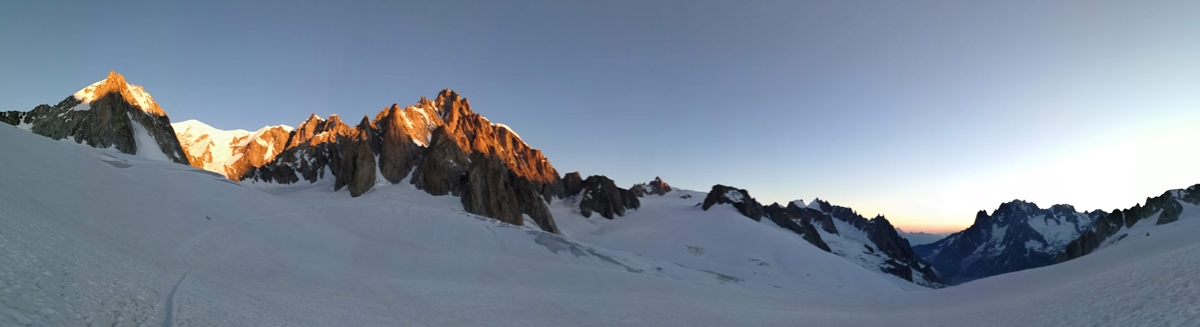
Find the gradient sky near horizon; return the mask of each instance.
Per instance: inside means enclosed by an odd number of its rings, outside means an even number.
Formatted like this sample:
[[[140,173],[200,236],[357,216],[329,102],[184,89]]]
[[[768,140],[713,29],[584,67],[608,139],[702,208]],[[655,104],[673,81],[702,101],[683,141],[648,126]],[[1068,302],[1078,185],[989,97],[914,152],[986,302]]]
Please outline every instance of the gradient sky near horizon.
[[[678,187],[704,191],[718,183],[744,188],[764,203],[819,197],[871,217],[880,212],[905,230],[946,231],[968,227],[978,210],[992,211],[1002,202],[1020,198],[1045,206],[1065,202],[1083,210],[1125,208],[1170,189],[1200,183],[1200,2],[1194,1],[749,1],[427,2],[195,1],[103,2],[7,1],[0,7],[0,110],[28,110],[41,103],[53,104],[114,70],[149,91],[175,122],[195,118],[220,129],[255,129],[265,125],[297,125],[311,113],[353,118],[373,114],[392,103],[409,104],[449,87],[469,98],[476,112],[513,128],[531,145],[544,151],[558,171],[608,175],[623,187],[659,176]]]

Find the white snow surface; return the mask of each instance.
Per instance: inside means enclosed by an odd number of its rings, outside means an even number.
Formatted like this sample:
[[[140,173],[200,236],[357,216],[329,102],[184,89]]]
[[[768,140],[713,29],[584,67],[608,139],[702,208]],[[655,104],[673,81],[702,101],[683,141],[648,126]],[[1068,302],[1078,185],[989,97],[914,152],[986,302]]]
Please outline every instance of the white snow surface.
[[[1064,217],[1047,217],[1043,214],[1029,219],[1028,224],[1044,238],[1052,246],[1055,251],[1061,251],[1068,244],[1079,236],[1079,229],[1077,224],[1071,223]],[[1092,218],[1085,213],[1074,213],[1079,225],[1090,226],[1093,224]]]
[[[735,189],[736,190],[730,190],[726,192],[725,197],[730,201],[736,203],[740,203],[744,201],[743,194],[739,191]]]
[[[171,160],[159,146],[157,141],[149,131],[145,127],[132,117],[132,114],[127,112],[127,116],[129,119],[137,150],[135,155],[147,158],[167,162],[172,162]]]
[[[508,126],[504,124],[498,123],[492,123],[496,126],[502,128],[506,130],[511,134],[519,139],[520,139],[520,136],[513,129]]]
[[[256,188],[196,168],[53,140],[0,125],[0,166],[5,173],[0,197],[0,326],[565,326],[1059,326],[1192,326],[1200,324],[1200,237],[1200,210],[1188,206],[1181,221],[1066,263],[987,278],[945,289],[908,291],[885,276],[819,250],[772,223],[748,220],[726,204],[700,211],[693,200],[670,196],[643,198],[643,208],[614,219],[584,218],[557,200],[550,205],[563,236],[505,224],[463,212],[458,197],[428,195],[406,183],[378,186],[357,199],[331,189],[329,182]]]
[[[237,162],[241,157],[241,153],[234,154],[235,149],[243,147],[252,141],[267,145],[269,149],[273,148],[274,144],[269,144],[258,137],[263,133],[272,128],[281,127],[286,131],[293,131],[293,127],[285,125],[265,126],[254,132],[239,129],[233,130],[222,130],[193,119],[171,124],[182,146],[186,148],[191,156],[200,156],[208,150],[211,156],[211,160],[202,162],[205,170],[225,174],[227,167]]]

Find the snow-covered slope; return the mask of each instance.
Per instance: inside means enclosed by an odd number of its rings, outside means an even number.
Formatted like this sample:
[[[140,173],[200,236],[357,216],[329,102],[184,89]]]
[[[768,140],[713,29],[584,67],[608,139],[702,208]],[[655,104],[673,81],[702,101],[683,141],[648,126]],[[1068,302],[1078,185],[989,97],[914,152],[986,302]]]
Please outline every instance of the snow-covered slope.
[[[829,247],[831,252],[870,270],[888,273],[927,287],[943,287],[942,278],[928,264],[920,259],[906,240],[902,238],[886,218],[881,215],[868,220],[850,208],[834,205],[819,199],[815,199],[806,207],[800,207],[805,203],[801,200],[792,201],[789,205],[789,210],[800,212],[804,219],[810,219],[822,239]]]
[[[221,174],[232,180],[238,180],[245,171],[271,161],[286,147],[288,135],[294,128],[284,125],[266,126],[254,132],[239,129],[235,130],[220,130],[197,120],[188,120],[171,124],[181,145],[186,151],[192,164],[203,169]]]
[[[1058,265],[999,276],[941,290],[904,291],[892,280],[819,250],[779,227],[741,217],[729,206],[685,212],[698,198],[646,197],[644,208],[610,221],[560,214],[564,237],[463,213],[456,196],[431,196],[404,183],[379,186],[357,198],[330,190],[328,181],[299,185],[239,184],[204,170],[45,138],[0,125],[0,165],[5,172],[0,203],[0,326],[434,326],[457,325],[522,326],[751,326],[840,325],[895,326],[1195,325],[1199,321],[1200,289],[1188,286],[1200,278],[1200,227],[1184,224]],[[1188,208],[1179,222],[1193,221],[1199,212]]]
[[[1145,202],[1124,210],[1116,210],[1097,219],[1091,227],[1067,245],[1055,258],[1056,262],[1068,261],[1120,243],[1128,239],[1136,239],[1149,236],[1153,232],[1167,229],[1182,228],[1176,226],[1190,224],[1194,222],[1187,222],[1185,213],[1200,205],[1200,183],[1184,189],[1169,190],[1156,197],[1147,198]]]
[[[596,215],[586,218],[578,212],[578,196],[554,200],[551,209],[564,236],[589,243],[677,263],[691,268],[718,271],[741,279],[767,283],[789,291],[808,292],[827,287],[846,288],[872,292],[906,289],[916,289],[920,287],[896,277],[860,267],[855,263],[819,249],[806,241],[801,236],[780,227],[768,219],[757,221],[746,218],[731,205],[718,205],[706,211],[696,205],[707,193],[676,188],[665,195],[647,195],[641,199],[640,209],[626,211],[625,216],[606,219]]]

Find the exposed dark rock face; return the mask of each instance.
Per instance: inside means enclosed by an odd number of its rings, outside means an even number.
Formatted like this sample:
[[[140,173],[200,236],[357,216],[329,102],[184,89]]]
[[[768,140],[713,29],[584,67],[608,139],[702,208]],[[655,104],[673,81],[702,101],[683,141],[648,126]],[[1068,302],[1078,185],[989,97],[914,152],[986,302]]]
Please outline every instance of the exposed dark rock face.
[[[1139,205],[1126,209],[1117,209],[1099,218],[1093,226],[1067,245],[1063,250],[1054,257],[1054,263],[1065,262],[1091,253],[1107,242],[1118,242],[1129,234],[1121,231],[1130,228],[1142,220],[1157,216],[1156,225],[1167,224],[1178,220],[1183,209],[1182,202],[1196,205],[1200,205],[1200,183],[1186,189],[1172,190],[1153,198],[1147,198],[1144,205]]]
[[[622,198],[622,202],[625,207],[629,209],[640,209],[640,201],[636,195],[632,191],[625,189],[618,189],[621,193]]]
[[[26,112],[18,111],[5,111],[0,113],[0,122],[15,126],[21,124],[23,118]]]
[[[763,206],[753,198],[749,194],[746,190],[717,184],[713,186],[703,202],[702,209],[707,210],[717,204],[731,204],[741,213],[749,218],[759,221],[763,215],[764,211]]]
[[[834,223],[833,223],[831,215],[827,215],[816,209],[805,207],[801,207],[792,202],[786,208],[789,214],[797,219],[801,219],[806,223],[812,225],[815,220],[825,232],[832,234],[839,234]]]
[[[98,148],[112,147],[123,153],[137,154],[141,151],[162,152],[170,161],[187,165],[190,161],[180,145],[165,113],[140,87],[128,84],[120,74],[111,71],[105,80],[89,86],[77,94],[84,95],[84,100],[71,95],[54,106],[40,105],[26,113],[10,112],[3,114],[0,121],[19,126],[28,126],[31,132],[58,140],[66,138]],[[139,136],[142,132],[154,140],[154,144],[139,144]]]
[[[892,258],[891,262],[889,262],[893,269],[902,270],[905,272],[897,275],[910,281],[913,281],[911,269],[921,269],[922,267],[920,258],[914,252],[907,241],[897,233],[895,229],[884,216],[880,215],[870,220],[870,228],[867,229],[868,233],[868,237],[875,245],[877,250]],[[926,271],[926,275],[931,276],[937,276],[931,271]],[[929,280],[935,282],[938,280]]]
[[[371,147],[370,130],[369,121],[365,116],[357,129],[357,134],[349,145],[347,150],[343,157],[339,172],[336,176],[334,190],[338,190],[347,185],[352,197],[360,196],[374,186],[376,166],[376,159]]]
[[[471,164],[468,169],[467,180],[461,200],[467,212],[489,217],[508,223],[516,225],[523,225],[520,205],[517,200],[517,194],[509,177],[510,171],[499,158],[490,156],[479,152],[473,152],[470,157]]]
[[[583,189],[583,181],[579,172],[571,172],[563,176],[561,183],[563,191],[562,196],[563,197],[573,196],[580,193]]]
[[[985,211],[979,211],[972,226],[936,242],[914,247],[915,251],[934,266],[951,284],[958,284],[977,279],[1005,273],[1044,266],[1052,264],[1055,256],[1073,239],[1082,234],[1092,226],[1096,219],[1105,214],[1101,211],[1078,212],[1070,205],[1057,205],[1043,209],[1032,203],[1015,200],[1001,205],[989,216]]]
[[[811,244],[827,252],[831,251],[830,247],[822,240],[818,231],[809,221],[802,220],[800,217],[792,215],[790,211],[786,209],[777,203],[775,203],[770,206],[764,208],[764,215],[781,227],[800,235]]]
[[[638,197],[642,197],[649,194],[659,195],[663,195],[671,191],[672,189],[668,184],[664,182],[658,177],[648,183],[642,183],[636,184],[629,189]]]
[[[423,142],[424,140],[414,140],[414,136],[423,137],[424,126],[413,127],[411,121],[405,114],[412,114],[416,109],[406,111],[394,105],[379,113],[375,121],[380,136],[379,157],[380,172],[391,184],[399,183],[415,167],[421,151],[420,146],[415,142]],[[415,127],[422,131],[414,131]]]
[[[514,174],[510,174],[509,178],[515,183],[514,191],[517,196],[517,201],[520,205],[521,212],[528,215],[543,231],[554,233],[560,233],[546,203],[538,190],[536,184],[520,177]]]
[[[434,195],[460,195],[466,182],[467,171],[470,166],[471,162],[455,140],[456,135],[449,135],[444,128],[440,127],[434,131],[430,145],[424,156],[420,157],[412,176],[411,181],[416,187]]]
[[[628,190],[617,187],[613,181],[605,176],[599,175],[592,175],[582,182],[582,190],[580,194],[581,198],[579,207],[583,215],[590,218],[591,214],[595,212],[608,219],[612,219],[616,216],[624,216],[627,209],[635,209],[640,207],[640,201]]]

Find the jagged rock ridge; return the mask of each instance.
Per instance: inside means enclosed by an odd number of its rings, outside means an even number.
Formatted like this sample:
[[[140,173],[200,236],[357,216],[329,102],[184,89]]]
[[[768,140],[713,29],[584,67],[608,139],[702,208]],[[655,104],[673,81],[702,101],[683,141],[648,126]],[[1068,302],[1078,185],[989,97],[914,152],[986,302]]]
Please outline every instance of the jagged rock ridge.
[[[1065,262],[1091,253],[1102,247],[1116,243],[1128,236],[1124,231],[1143,221],[1153,219],[1155,225],[1169,224],[1178,220],[1183,211],[1183,206],[1180,202],[1195,205],[1200,205],[1200,183],[1184,189],[1170,190],[1157,197],[1147,198],[1144,205],[1139,204],[1127,209],[1117,209],[1097,219],[1094,225],[1064,247],[1054,258],[1054,263]]]
[[[648,183],[639,183],[632,186],[629,190],[632,191],[635,196],[639,197],[643,197],[647,195],[664,195],[672,190],[670,185],[662,181],[660,177],[654,177],[656,178]]]
[[[636,209],[640,207],[640,202],[631,190],[618,188],[612,180],[602,175],[593,175],[579,183],[580,191],[578,191],[580,213],[589,218],[593,212],[599,213],[603,218],[612,219],[616,216],[624,216],[627,209]],[[567,174],[573,178],[578,178],[579,173]]]
[[[979,211],[972,226],[933,243],[914,247],[918,254],[931,264],[953,284],[957,284],[985,277],[1052,264],[1056,255],[1065,248],[1067,244],[1090,228],[1097,218],[1106,214],[1102,211],[1077,212],[1074,207],[1062,204],[1043,209],[1030,202],[1015,200],[1001,205],[989,215],[984,211]]]
[[[826,234],[822,236],[834,252],[866,267],[879,270],[925,286],[936,287],[944,286],[943,275],[934,270],[932,266],[916,254],[906,239],[900,236],[893,225],[882,214],[868,220],[850,208],[833,205],[817,198],[805,206],[802,201],[794,201],[787,207],[803,220],[808,220]]]
[[[401,183],[406,177],[414,186],[436,195],[450,194],[460,196],[467,211],[518,225],[524,224],[526,215],[543,230],[557,231],[546,204],[552,197],[564,197],[559,175],[540,151],[529,146],[506,126],[492,123],[471,109],[468,101],[452,91],[444,90],[432,101],[423,98],[415,105],[402,108],[395,104],[381,111],[372,119],[365,117],[354,128],[347,125],[335,114],[324,120],[313,114],[291,132],[282,150],[272,161],[248,170],[237,179],[286,184],[330,178],[335,179],[335,189],[348,188],[353,197],[369,191],[377,181],[376,172],[387,183]]]
[[[65,138],[97,148],[114,148],[121,152],[189,165],[188,156],[180,145],[168,118],[163,110],[142,87],[127,83],[122,75],[112,70],[105,79],[90,85],[61,101],[56,106],[40,105],[27,112],[11,111],[0,113],[0,120],[31,132],[58,140]]]
[[[931,287],[942,287],[941,277],[926,263],[916,255],[906,240],[901,237],[887,219],[881,216],[868,220],[848,208],[832,205],[819,199],[806,206],[799,200],[789,203],[786,207],[776,203],[763,207],[745,190],[718,184],[714,186],[702,203],[702,209],[707,210],[719,204],[731,204],[740,214],[757,221],[765,216],[777,225],[798,234],[811,244],[823,250],[836,254],[865,267],[894,275],[914,283]]]

